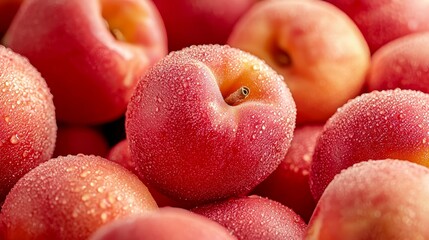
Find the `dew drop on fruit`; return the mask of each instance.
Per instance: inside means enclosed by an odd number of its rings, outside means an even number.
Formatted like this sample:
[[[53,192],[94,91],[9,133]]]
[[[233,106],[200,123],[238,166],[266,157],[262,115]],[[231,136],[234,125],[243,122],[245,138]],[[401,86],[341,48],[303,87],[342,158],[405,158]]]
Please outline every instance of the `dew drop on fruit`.
[[[12,135],[10,139],[10,143],[14,144],[18,144],[19,142],[19,138],[18,134],[14,134],[16,135]]]
[[[90,195],[89,194],[85,194],[81,197],[82,201],[86,201],[90,199]]]
[[[105,212],[103,212],[100,217],[103,223],[105,223],[107,221],[108,217],[107,213]]]

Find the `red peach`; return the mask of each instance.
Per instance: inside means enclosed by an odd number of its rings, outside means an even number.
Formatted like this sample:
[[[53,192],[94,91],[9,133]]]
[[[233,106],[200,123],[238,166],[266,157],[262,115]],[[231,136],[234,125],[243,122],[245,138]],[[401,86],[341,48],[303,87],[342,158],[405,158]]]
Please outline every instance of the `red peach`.
[[[116,119],[124,114],[133,90],[141,74],[145,72],[147,68],[167,53],[167,45],[164,26],[158,12],[152,2],[148,0],[100,0],[96,1],[78,0],[25,0],[6,34],[4,41],[5,45],[28,58],[31,63],[41,72],[52,92],[56,109],[57,120],[73,124],[102,124]]]
[[[172,53],[156,64],[140,81],[128,107],[126,123],[126,131],[132,158],[135,159],[137,169],[144,182],[170,197],[176,200],[197,204],[247,193],[274,171],[285,155],[289,147],[295,125],[296,110],[291,94],[280,76],[261,60],[245,52],[227,46],[213,45],[200,45]]]
[[[310,190],[310,187],[308,181],[311,162],[316,143],[323,129],[323,125],[306,125],[295,128],[294,135],[291,144],[287,154],[276,170],[265,180],[254,189],[253,193],[260,196],[269,198],[279,202],[288,207],[298,214],[307,222],[310,218],[316,205]]]
[[[383,46],[375,52],[372,58],[372,62],[368,77],[368,91],[379,90],[394,89],[396,88],[418,90],[429,94],[429,50],[427,47],[429,44],[429,33],[416,33],[399,38],[390,42]]]
[[[392,239],[429,239],[429,231],[425,223],[429,220],[429,209],[426,204],[429,197],[429,171],[426,167],[406,161],[386,159],[386,160],[369,161],[361,162],[339,173],[328,186],[322,196],[310,221],[305,240],[315,239],[320,240],[358,240],[365,239],[369,240]]]
[[[133,216],[115,221],[99,229],[94,235],[90,237],[90,240],[120,240],[125,239],[129,240],[152,239],[187,240],[191,239],[206,240],[231,240],[235,239],[226,229],[217,223],[199,215],[183,209],[177,208],[172,208],[166,207],[144,215]]]
[[[382,46],[395,39],[406,35],[418,32],[424,32],[429,30],[429,2],[428,0],[347,0],[324,0],[336,6],[347,14],[357,25],[363,34],[372,52],[373,53]]]
[[[58,127],[56,144],[54,152],[53,157],[71,155],[81,154],[90,155],[95,155],[105,157],[109,150],[109,146],[107,141],[103,134],[99,130],[94,127],[78,126],[73,126],[61,125]]]
[[[124,167],[130,171],[138,175],[136,168],[135,163],[131,157],[128,141],[125,139],[118,143],[110,150],[108,154],[107,159],[116,163]],[[171,206],[172,207],[186,207],[186,204],[175,201],[164,195],[154,188],[148,185],[148,189],[159,207]]]
[[[254,5],[236,24],[229,38],[227,43],[232,46],[251,53],[264,60],[282,76],[290,89],[297,106],[297,124],[302,124],[318,122],[323,123],[341,106],[361,93],[370,63],[370,53],[366,42],[360,31],[349,17],[331,4],[321,1],[287,0],[289,1],[261,1]]]
[[[45,81],[37,70],[23,57],[0,45],[0,202],[2,202],[11,188],[22,176],[35,167],[51,158],[52,154],[54,150],[57,130],[55,115],[55,110],[51,94]]]
[[[70,155],[66,157],[58,157],[40,165],[21,178],[8,195],[2,208],[1,215],[2,220],[5,224],[6,234],[5,239],[86,239],[101,226],[113,220],[136,214],[142,214],[158,208],[155,202],[146,187],[135,175],[118,165],[98,156]]]
[[[213,203],[197,207],[191,210],[217,222],[231,231],[232,234],[240,240],[251,240],[256,239],[263,240],[276,239],[280,240],[285,239],[301,239],[304,235],[307,226],[303,220],[294,212],[290,209],[279,203],[268,199],[256,196],[250,196],[226,200],[223,202]]]
[[[134,173],[137,173],[135,168],[135,164],[132,159],[130,153],[128,141],[124,139],[112,147],[109,151],[107,157],[107,159],[116,163],[124,167],[130,171]]]
[[[221,0],[211,1],[189,0],[176,0],[173,5],[170,0],[153,0],[163,19],[167,31],[169,50],[174,51],[193,45],[210,44],[225,44],[234,26],[238,20],[257,0]]]
[[[417,91],[396,89],[398,90],[375,91],[364,94],[352,100],[339,109],[327,122],[315,148],[310,171],[310,187],[313,195],[317,201],[329,183],[338,173],[356,163],[370,159],[383,159],[390,158],[406,160],[429,166],[429,94]]]

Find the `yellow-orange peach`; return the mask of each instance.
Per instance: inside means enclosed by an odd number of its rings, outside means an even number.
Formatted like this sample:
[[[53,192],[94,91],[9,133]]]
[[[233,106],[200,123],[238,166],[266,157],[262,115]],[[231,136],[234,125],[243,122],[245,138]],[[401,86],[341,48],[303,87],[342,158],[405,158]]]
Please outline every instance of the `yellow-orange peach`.
[[[350,99],[360,94],[369,67],[370,53],[364,38],[357,27],[349,17],[331,4],[321,1],[288,0],[290,1],[262,1],[254,5],[236,24],[228,40],[228,44],[253,54],[264,60],[272,67],[283,76],[291,91],[297,106],[297,124],[319,122],[324,123],[336,110]]]

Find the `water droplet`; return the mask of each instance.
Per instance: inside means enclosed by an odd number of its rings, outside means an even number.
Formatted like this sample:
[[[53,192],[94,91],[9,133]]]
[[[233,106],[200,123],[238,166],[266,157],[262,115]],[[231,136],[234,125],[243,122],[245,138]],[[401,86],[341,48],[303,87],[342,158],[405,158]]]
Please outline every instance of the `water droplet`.
[[[303,155],[302,160],[303,160],[308,163],[309,162],[312,160],[312,155],[308,153],[307,153]]]
[[[81,201],[86,201],[90,199],[90,195],[88,194],[84,194],[81,199],[83,200]]]
[[[97,188],[97,191],[100,193],[104,192],[104,187],[101,186]]]
[[[103,212],[100,217],[101,217],[101,219],[103,223],[107,221],[108,216],[106,212]]]
[[[111,206],[111,205],[106,199],[102,199],[100,203],[99,204],[99,205],[101,209],[105,209]]]
[[[23,158],[27,157],[29,155],[29,151],[27,150],[25,150],[22,155]],[[0,144],[1,146],[1,142]]]
[[[91,172],[89,171],[85,171],[81,173],[80,176],[80,177],[84,178],[88,176]]]
[[[11,136],[10,141],[10,143],[15,144],[19,143],[19,139],[20,141],[18,134],[14,134],[16,135]]]

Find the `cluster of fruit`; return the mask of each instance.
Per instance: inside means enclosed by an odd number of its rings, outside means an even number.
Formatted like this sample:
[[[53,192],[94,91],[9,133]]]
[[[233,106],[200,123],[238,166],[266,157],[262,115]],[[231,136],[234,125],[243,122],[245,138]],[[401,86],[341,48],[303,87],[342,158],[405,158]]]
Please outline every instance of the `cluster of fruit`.
[[[426,202],[429,195],[429,129],[429,27],[429,0],[205,0],[0,0],[0,203],[0,239],[83,239],[102,240],[137,239],[429,239],[429,233],[424,224],[429,212]]]

